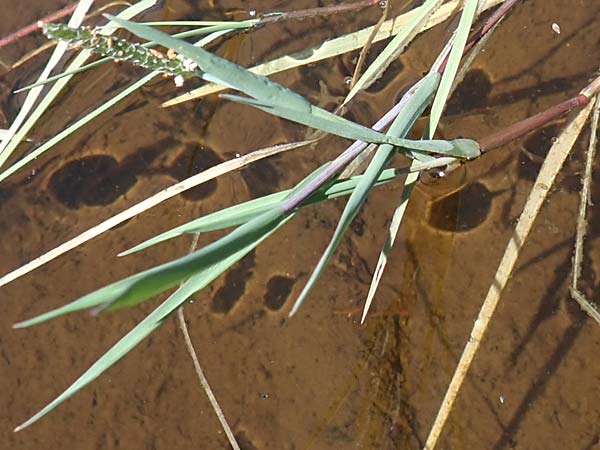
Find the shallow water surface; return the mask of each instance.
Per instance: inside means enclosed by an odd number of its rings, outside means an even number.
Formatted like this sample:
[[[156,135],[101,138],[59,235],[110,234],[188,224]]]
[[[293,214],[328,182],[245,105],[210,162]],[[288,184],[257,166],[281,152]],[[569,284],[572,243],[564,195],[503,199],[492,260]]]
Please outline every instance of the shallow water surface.
[[[358,321],[390,216],[401,194],[401,181],[374,190],[314,291],[291,321],[286,316],[333,232],[344,203],[343,199],[304,209],[297,217],[194,299],[184,312],[201,364],[242,449],[421,449],[498,263],[544,157],[565,121],[558,121],[517,142],[494,151],[436,181],[421,182],[415,191],[371,313],[364,327]],[[58,306],[110,282],[186,253],[191,239],[182,238],[122,259],[114,255],[153,235],[220,208],[288,187],[345,148],[346,140],[328,137],[315,146],[282,154],[200,186],[166,202],[1,288],[0,345],[1,389],[0,440],[2,448],[170,450],[230,448],[198,380],[175,320],[171,319],[99,379],[30,428],[14,435],[12,429],[56,396],[157,304],[157,299],[135,308],[93,317],[82,312],[25,330],[11,330],[11,324]],[[600,344],[600,328],[582,313],[567,292],[587,129],[558,179],[534,227],[443,434],[438,449],[597,449],[600,444],[600,366],[595,360]],[[181,179],[251,150],[307,137],[306,129],[214,97],[163,110],[158,105],[181,91],[169,80],[157,79],[0,186],[0,273],[4,274],[118,212]],[[533,0],[520,3],[490,39],[452,98],[440,129],[441,137],[481,137],[574,95],[594,74],[600,60],[600,3]],[[376,7],[353,14],[278,23],[218,43],[217,52],[246,66],[296,51],[376,22],[382,11]],[[347,117],[368,125],[386,111],[408,85],[427,69],[449,35],[447,23],[417,38],[382,79],[356,99]],[[111,64],[77,77],[33,133],[35,142],[43,141],[140,76],[141,69]],[[356,52],[273,77],[331,110],[347,91]],[[254,9],[260,12],[289,8],[288,2],[168,2],[145,19],[243,19]],[[8,93],[30,82],[44,62],[35,58],[23,69],[2,75],[2,113],[13,119],[24,97]],[[598,294],[600,225],[597,208],[591,212],[583,274],[586,295]],[[0,27],[1,36],[64,6],[58,2],[25,0]],[[30,36],[0,52],[1,60],[12,62],[44,41]],[[293,2],[296,9],[320,6],[320,1]],[[399,14],[404,1],[392,2],[392,14]],[[215,237],[201,235],[200,246]],[[597,182],[592,195],[600,196]]]

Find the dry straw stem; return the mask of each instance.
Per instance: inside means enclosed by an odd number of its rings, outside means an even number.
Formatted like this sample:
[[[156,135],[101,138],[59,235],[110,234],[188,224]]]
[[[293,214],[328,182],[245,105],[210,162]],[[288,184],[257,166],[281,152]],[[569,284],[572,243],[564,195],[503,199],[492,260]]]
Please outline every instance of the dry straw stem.
[[[238,158],[221,163],[169,187],[106,220],[22,266],[0,278],[0,286],[7,284],[52,260],[57,257],[98,236],[106,231],[176,195],[231,171],[234,171],[261,159],[311,144],[313,140],[278,145],[258,150]]]
[[[438,440],[444,425],[452,409],[458,393],[489,324],[498,303],[501,294],[511,274],[523,245],[526,239],[556,176],[570,152],[587,120],[595,101],[591,100],[567,126],[549,151],[512,235],[485,299],[444,398],[423,450],[433,450]]]
[[[572,283],[570,288],[571,296],[590,317],[600,324],[600,314],[592,302],[588,301],[578,288],[579,280],[581,276],[581,268],[583,260],[583,244],[587,230],[587,222],[586,218],[588,205],[592,205],[590,192],[591,188],[592,174],[592,170],[596,147],[597,139],[597,130],[600,112],[600,94],[596,99],[596,104],[594,108],[591,124],[591,130],[589,143],[587,153],[585,171],[582,181],[582,189],[580,193],[580,205],[577,223],[576,239],[573,258],[573,262]]]
[[[375,27],[371,26],[351,34],[327,41],[315,48],[309,57],[302,55],[305,51],[295,55],[289,55],[249,68],[253,73],[267,76],[272,74],[313,63],[351,51],[356,50],[364,46]],[[372,42],[377,42],[392,37],[411,21],[417,10],[413,9],[405,14],[388,20],[383,23]],[[162,106],[167,107],[228,89],[222,85],[208,84],[199,88],[177,97],[162,104]],[[441,6],[429,19],[420,32],[430,29],[449,18],[462,3],[462,0],[453,0]],[[482,0],[480,4],[482,10],[487,10],[501,3],[506,0]]]
[[[205,392],[220,423],[233,450],[241,450],[230,427],[201,367],[197,354],[193,345],[185,319],[184,311],[184,307],[182,306],[177,309],[178,324],[184,338],[185,345],[194,365],[194,369],[201,385]],[[199,237],[199,233],[194,233],[189,251],[190,254],[195,250]]]

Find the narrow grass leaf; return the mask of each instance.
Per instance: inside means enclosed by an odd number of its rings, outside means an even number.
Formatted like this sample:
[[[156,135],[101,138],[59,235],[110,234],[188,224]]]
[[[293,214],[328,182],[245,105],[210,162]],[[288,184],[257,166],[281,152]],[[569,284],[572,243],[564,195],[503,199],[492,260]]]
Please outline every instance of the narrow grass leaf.
[[[438,141],[429,141],[417,142],[388,136],[338,116],[313,105],[302,96],[262,76],[257,75],[236,64],[197,47],[147,26],[113,17],[114,21],[141,38],[152,40],[196,62],[203,72],[201,76],[206,79],[216,79],[254,98],[250,99],[228,96],[228,98],[257,107],[273,114],[319,129],[352,139],[380,143],[387,143],[423,151],[428,151],[460,157],[473,157],[478,155],[479,149],[475,141],[461,140],[456,142]]]
[[[289,108],[310,113],[311,105],[309,101],[300,95],[265,77],[254,74],[246,69],[230,61],[215,55],[146,25],[108,16],[114,21],[129,31],[142,38],[156,42],[165,47],[174,50],[178,53],[196,62],[202,71],[224,82],[228,85],[253,97],[276,105],[285,105]]]
[[[419,176],[419,172],[410,172],[405,179],[400,203],[394,212],[386,241],[380,254],[377,264],[370,286],[366,301],[363,310],[361,321],[362,325],[365,320],[385,269],[387,262],[389,253],[390,253],[411,195]]]
[[[15,431],[22,430],[40,419],[66,400],[93,381],[128,353],[140,342],[160,326],[165,319],[193,295],[205,287],[230,267],[253,249],[285,222],[284,220],[272,230],[239,250],[235,253],[194,275],[182,284],[174,293],[120,340],[94,363],[72,384],[61,394],[32,417],[17,427]]]
[[[339,245],[345,232],[363,204],[373,185],[388,163],[394,151],[394,147],[387,144],[380,146],[360,181],[353,191],[343,212],[330,243],[321,257],[310,278],[292,308],[290,316],[294,315],[320,276],[330,258]],[[433,73],[426,76],[405,95],[410,97],[407,101],[405,107],[396,118],[392,124],[388,133],[397,136],[406,136],[416,121],[431,101],[439,82],[439,74]]]
[[[292,190],[286,190],[238,204],[196,219],[181,225],[147,240],[119,254],[119,256],[125,256],[139,251],[149,247],[184,234],[201,233],[219,230],[242,224],[271,209],[289,196]],[[362,176],[362,175],[345,180],[337,180],[330,186],[319,191],[309,198],[302,206],[307,206],[315,203],[348,195],[352,192]],[[375,186],[385,184],[397,178],[402,171],[395,169],[386,169],[376,181]]]
[[[99,306],[103,309],[132,306],[145,300],[176,285],[196,273],[206,269],[232,255],[274,230],[287,217],[278,209],[274,209],[242,225],[229,234],[193,253],[161,265],[149,269],[106,286],[86,295],[75,301],[64,306],[20,323],[16,327],[27,327],[64,314]]]
[[[463,9],[446,66],[442,76],[439,89],[433,102],[428,126],[429,130],[429,138],[433,137],[444,109],[457,72],[477,9],[478,0],[465,0]]]
[[[307,113],[282,106],[266,103],[255,99],[227,94],[222,94],[223,98],[252,106],[271,114],[326,132],[350,139],[380,144],[388,144],[408,149],[441,154],[469,159],[480,155],[479,145],[471,139],[455,139],[450,141],[440,140],[412,140],[384,134],[341,117],[322,109],[311,105],[311,112]],[[413,156],[409,151],[406,156]]]
[[[442,4],[442,0],[427,0],[419,7],[415,11],[410,20],[392,40],[370,65],[364,73],[354,85],[344,100],[344,104],[347,104],[358,92],[371,86],[384,72],[391,63],[399,56],[414,37],[419,33],[435,10]]]

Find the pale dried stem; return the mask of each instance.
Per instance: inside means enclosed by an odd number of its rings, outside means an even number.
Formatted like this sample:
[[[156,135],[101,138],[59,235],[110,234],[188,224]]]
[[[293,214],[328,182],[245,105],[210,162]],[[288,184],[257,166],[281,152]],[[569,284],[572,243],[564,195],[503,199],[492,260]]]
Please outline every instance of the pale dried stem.
[[[54,259],[59,256],[96,237],[108,230],[157,205],[185,191],[215,178],[226,173],[237,170],[261,159],[311,144],[311,140],[277,145],[255,151],[246,155],[219,164],[169,187],[123,211],[87,230],[70,240],[60,245],[0,278],[0,286],[7,284]]]
[[[521,215],[509,242],[473,328],[469,339],[464,349],[424,447],[424,450],[433,450],[438,440],[444,425],[454,405],[455,400],[486,331],[498,303],[501,294],[513,270],[521,249],[525,242],[535,220],[559,170],[570,152],[588,117],[595,102],[592,100],[586,107],[582,109],[563,131],[548,153]]]
[[[589,144],[587,151],[585,170],[582,182],[582,188],[580,194],[580,204],[577,222],[576,238],[573,257],[572,278],[572,283],[570,288],[571,296],[590,317],[600,324],[600,314],[595,306],[591,301],[587,300],[583,294],[579,289],[579,280],[581,277],[581,271],[584,253],[583,246],[588,224],[586,217],[588,204],[592,206],[591,192],[592,170],[597,141],[597,130],[600,113],[600,98],[597,96],[590,127],[591,128]]]
[[[191,339],[185,319],[184,311],[184,307],[180,306],[177,311],[178,322],[180,330],[184,338],[186,348],[193,362],[196,374],[222,427],[233,450],[241,450],[217,400],[200,365],[199,360]],[[189,251],[190,254],[195,250],[198,242],[199,233],[194,233]]]

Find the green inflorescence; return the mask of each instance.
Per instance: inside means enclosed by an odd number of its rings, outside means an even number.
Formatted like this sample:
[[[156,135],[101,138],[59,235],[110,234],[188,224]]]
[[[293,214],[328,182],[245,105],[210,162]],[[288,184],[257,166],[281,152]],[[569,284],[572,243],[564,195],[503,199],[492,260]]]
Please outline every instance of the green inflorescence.
[[[161,72],[173,76],[180,76],[184,78],[189,78],[195,74],[196,65],[192,60],[178,56],[170,58],[153,49],[147,48],[138,43],[133,43],[124,39],[102,35],[86,27],[72,28],[63,24],[47,23],[43,25],[43,33],[50,39],[65,41],[74,46],[85,48],[101,56],[112,58],[116,61],[127,61],[135,65]]]

